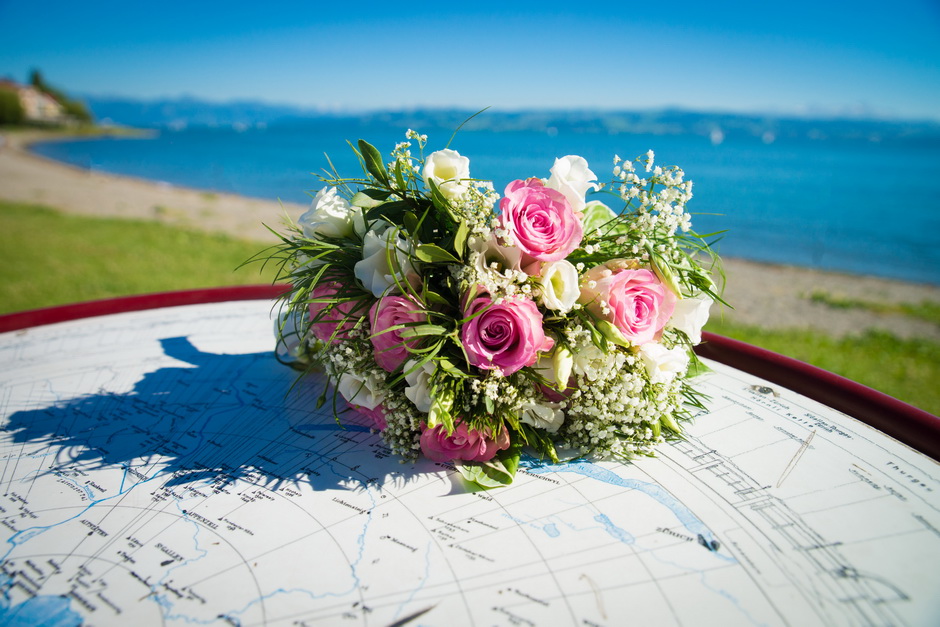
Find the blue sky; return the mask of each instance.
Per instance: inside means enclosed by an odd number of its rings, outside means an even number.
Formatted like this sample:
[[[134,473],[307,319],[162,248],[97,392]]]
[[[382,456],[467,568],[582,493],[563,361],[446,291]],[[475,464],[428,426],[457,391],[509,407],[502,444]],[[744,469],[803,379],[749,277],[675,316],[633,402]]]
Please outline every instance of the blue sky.
[[[738,2],[662,2],[503,2],[439,0],[435,2],[180,2],[172,0],[157,3],[0,0],[0,75],[24,81],[31,67],[39,67],[48,81],[73,93],[144,98],[191,96],[216,101],[247,99],[333,109],[403,108],[417,106],[512,109],[536,107],[625,109],[671,107],[706,110],[940,119],[940,4],[937,0]]]

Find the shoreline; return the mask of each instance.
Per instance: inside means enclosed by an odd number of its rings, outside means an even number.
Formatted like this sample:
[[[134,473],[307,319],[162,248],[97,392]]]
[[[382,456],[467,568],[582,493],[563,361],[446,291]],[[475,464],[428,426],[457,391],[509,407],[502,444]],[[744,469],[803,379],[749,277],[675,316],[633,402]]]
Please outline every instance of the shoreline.
[[[34,142],[76,139],[76,132],[31,130],[0,132],[0,198],[10,201],[46,205],[60,211],[95,217],[111,217],[147,220],[270,244],[273,236],[263,225],[279,226],[285,214],[295,221],[307,206],[191,188],[80,168],[32,153],[28,148]],[[713,306],[712,317],[735,323],[771,329],[806,328],[821,331],[837,337],[862,333],[871,329],[881,329],[902,338],[921,338],[940,341],[940,326],[899,313],[880,313],[858,308],[835,308],[809,298],[816,292],[834,298],[885,304],[930,302],[940,305],[940,286],[896,280],[730,258],[722,258],[728,280],[723,296],[735,309]]]

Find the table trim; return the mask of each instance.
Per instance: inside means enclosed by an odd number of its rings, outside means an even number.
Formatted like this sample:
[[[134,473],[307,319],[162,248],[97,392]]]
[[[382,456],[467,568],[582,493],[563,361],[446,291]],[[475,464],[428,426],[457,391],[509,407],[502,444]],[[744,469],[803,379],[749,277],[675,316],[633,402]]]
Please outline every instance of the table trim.
[[[705,332],[702,344],[695,349],[700,356],[720,362],[794,391],[857,419],[940,462],[940,418],[871,388],[809,364],[727,337]],[[0,332],[17,331],[33,327],[98,316],[176,306],[244,300],[275,299],[289,288],[285,285],[248,285],[155,293],[85,302],[0,315]]]

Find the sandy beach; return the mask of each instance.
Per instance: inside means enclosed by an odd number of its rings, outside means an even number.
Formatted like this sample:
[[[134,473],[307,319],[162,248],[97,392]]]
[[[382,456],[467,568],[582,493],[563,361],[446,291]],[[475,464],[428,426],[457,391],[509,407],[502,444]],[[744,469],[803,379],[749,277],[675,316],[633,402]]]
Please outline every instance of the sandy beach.
[[[92,216],[151,220],[211,232],[223,232],[240,238],[273,243],[273,237],[262,224],[278,226],[285,212],[294,219],[306,209],[299,205],[180,187],[82,169],[46,159],[28,152],[28,143],[51,137],[40,130],[0,134],[0,199],[44,205],[67,212]],[[817,292],[836,298],[881,303],[940,303],[940,287],[900,282],[873,277],[849,275],[788,266],[767,265],[736,259],[724,259],[728,279],[724,297],[735,309],[713,308],[712,314],[734,322],[770,328],[813,328],[838,336],[861,333],[869,329],[882,329],[904,338],[921,337],[940,341],[940,328],[931,323],[900,314],[884,314],[856,308],[838,309],[811,300],[810,296]]]

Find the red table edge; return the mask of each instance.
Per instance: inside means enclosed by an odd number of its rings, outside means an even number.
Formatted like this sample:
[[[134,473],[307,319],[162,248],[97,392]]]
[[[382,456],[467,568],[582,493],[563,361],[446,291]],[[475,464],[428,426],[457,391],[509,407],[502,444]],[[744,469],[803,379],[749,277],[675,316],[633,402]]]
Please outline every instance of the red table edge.
[[[861,384],[803,362],[733,339],[705,332],[702,344],[695,348],[699,355],[725,364],[789,389],[860,420],[936,460],[940,460],[940,418]],[[0,315],[0,332],[16,331],[32,327],[97,316],[175,306],[245,300],[275,299],[289,288],[285,285],[247,285],[155,293],[85,302]]]

